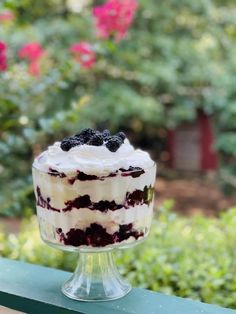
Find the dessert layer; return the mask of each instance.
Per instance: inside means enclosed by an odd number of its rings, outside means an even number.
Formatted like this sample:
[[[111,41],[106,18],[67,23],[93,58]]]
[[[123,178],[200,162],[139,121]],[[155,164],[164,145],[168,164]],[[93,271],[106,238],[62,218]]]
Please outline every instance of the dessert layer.
[[[144,169],[143,169],[139,167],[133,167],[131,166],[127,169],[121,168],[105,176],[103,176],[89,175],[81,171],[77,170],[75,174],[66,175],[64,172],[60,172],[52,168],[50,168],[48,173],[50,176],[62,178],[68,177],[67,182],[73,185],[76,180],[83,181],[91,181],[98,180],[103,181],[107,178],[112,177],[116,177],[120,175],[124,177],[130,176],[134,178],[136,178],[140,176],[145,173]]]
[[[39,186],[36,187],[36,195],[37,205],[43,208],[54,211],[61,212],[66,212],[71,211],[74,209],[87,208],[91,210],[95,210],[103,212],[107,212],[108,210],[115,211],[120,209],[124,207],[124,208],[128,209],[129,207],[133,207],[137,205],[147,204],[148,205],[152,202],[154,190],[152,186],[145,186],[143,190],[136,189],[132,192],[126,192],[125,196],[123,199],[122,203],[117,203],[113,200],[111,201],[105,200],[101,200],[97,202],[93,202],[88,194],[76,196],[74,199],[64,201],[63,207],[58,208],[52,205],[51,201],[51,197],[43,195]]]
[[[128,209],[124,208],[124,207],[116,211],[109,210],[105,213],[97,210],[93,210],[93,211],[88,208],[82,208],[68,212],[60,212],[46,210],[38,205],[37,208],[37,213],[42,222],[47,222],[52,225],[56,228],[62,228],[63,231],[66,232],[73,228],[78,228],[83,230],[93,223],[98,223],[102,225],[106,229],[108,233],[114,233],[120,225],[133,223],[137,229],[141,227],[150,227],[151,223],[152,215],[152,203],[151,206],[144,204],[133,207]]]
[[[76,198],[80,195],[89,195],[91,202],[98,202],[102,200],[113,201],[118,204],[123,204],[127,192],[132,192],[135,190],[143,190],[147,186],[153,185],[155,180],[155,172],[151,169],[146,170],[143,174],[138,177],[124,176],[119,175],[114,177],[108,177],[102,181],[98,180],[88,180],[84,181],[76,180],[72,185],[68,181],[68,177],[62,177],[58,175],[53,176],[43,172],[40,172],[33,168],[33,173],[35,192],[36,197],[37,195],[37,186],[40,187],[42,197],[45,199],[50,198],[50,205],[51,207],[60,209],[65,207],[65,202]],[[122,173],[126,175],[126,172]]]
[[[63,151],[60,146],[62,142],[56,142],[35,159],[33,166],[38,169],[45,172],[49,172],[49,168],[55,171],[66,174],[71,172],[75,172],[76,169],[85,173],[88,175],[99,176],[106,176],[120,168],[127,169],[132,165],[134,167],[138,167],[145,169],[154,166],[154,162],[150,158],[149,154],[139,149],[134,149],[134,148],[126,138],[124,142],[116,152],[109,151],[105,146],[94,146],[85,144],[71,148],[69,151]]]
[[[88,227],[84,230],[72,228],[65,235],[61,229],[57,229],[57,233],[59,234],[60,242],[66,245],[71,245],[76,247],[81,246],[103,247],[109,245],[127,240],[132,237],[136,240],[139,238],[144,236],[144,231],[138,231],[134,229],[132,223],[128,224],[120,225],[119,230],[112,234],[107,233],[106,229],[102,226],[96,223],[93,223]]]

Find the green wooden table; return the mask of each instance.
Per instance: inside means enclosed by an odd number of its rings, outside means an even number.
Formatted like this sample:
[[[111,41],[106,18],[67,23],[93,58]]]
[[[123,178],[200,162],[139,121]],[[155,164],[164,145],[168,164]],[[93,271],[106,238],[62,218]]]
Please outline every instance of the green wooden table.
[[[31,314],[65,314],[70,313],[93,314],[123,314],[127,313],[132,314],[232,314],[236,314],[236,310],[227,309],[216,306],[177,297],[170,296],[142,289],[134,288],[128,295],[121,299],[113,301],[88,303],[71,300],[65,297],[60,290],[61,284],[72,275],[67,272],[26,263],[0,258],[0,305],[2,305]]]

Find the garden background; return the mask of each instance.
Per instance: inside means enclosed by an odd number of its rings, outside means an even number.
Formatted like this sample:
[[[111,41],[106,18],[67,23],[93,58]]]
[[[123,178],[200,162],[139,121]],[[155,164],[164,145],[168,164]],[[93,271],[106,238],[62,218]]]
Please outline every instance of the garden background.
[[[150,238],[143,244],[127,252],[117,253],[117,259],[122,272],[134,285],[230,307],[236,308],[236,263],[235,254],[236,232],[236,201],[231,195],[235,196],[236,180],[236,96],[235,90],[236,66],[236,5],[234,0],[171,0],[165,1],[139,0],[116,1],[30,0],[7,0],[0,3],[0,210],[2,221],[19,218],[24,220],[20,232],[9,230],[2,222],[0,237],[0,254],[7,257],[74,271],[77,256],[52,249],[43,244],[39,238],[31,176],[32,158],[56,140],[86,127],[107,128],[115,132],[122,128],[135,144],[148,150],[159,162],[159,174],[164,181],[165,192],[156,205],[156,213]],[[200,109],[213,118],[215,138],[214,147],[219,157],[219,167],[213,174],[181,173],[169,170],[166,164],[167,155],[164,148],[168,130],[184,123],[194,121]],[[174,179],[183,179],[185,186],[198,182],[193,193],[200,198],[209,198],[215,190],[226,202],[220,207],[205,208],[200,215],[183,215],[185,205],[176,201],[169,190]],[[208,193],[198,195],[202,180],[210,180],[215,188]],[[212,217],[206,216],[208,208]]]

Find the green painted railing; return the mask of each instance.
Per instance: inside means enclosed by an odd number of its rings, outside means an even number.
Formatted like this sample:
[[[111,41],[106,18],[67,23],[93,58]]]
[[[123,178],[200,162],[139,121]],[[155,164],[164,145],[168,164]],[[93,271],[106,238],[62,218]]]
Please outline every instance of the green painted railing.
[[[0,305],[31,314],[65,314],[69,313],[92,314],[123,314],[127,313],[132,314],[232,314],[236,314],[235,310],[226,309],[216,306],[177,297],[170,296],[141,289],[133,289],[128,295],[121,299],[107,302],[99,302],[89,303],[74,301],[67,298],[60,292],[60,288],[63,282],[69,278],[71,274],[63,271],[6,259],[0,257]]]

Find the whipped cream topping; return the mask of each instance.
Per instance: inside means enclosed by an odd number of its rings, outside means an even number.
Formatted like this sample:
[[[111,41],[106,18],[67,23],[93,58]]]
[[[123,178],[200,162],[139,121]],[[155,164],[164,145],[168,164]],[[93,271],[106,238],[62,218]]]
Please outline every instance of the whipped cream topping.
[[[54,169],[60,172],[69,173],[75,172],[78,170],[90,175],[107,175],[121,168],[127,169],[131,166],[135,167],[148,168],[154,165],[154,163],[149,154],[139,149],[134,149],[127,138],[116,152],[109,151],[104,145],[102,146],[82,145],[73,147],[67,152],[62,150],[60,146],[60,142],[56,142],[45,151],[38,156],[34,161],[33,166],[42,171],[48,172],[50,168]]]

